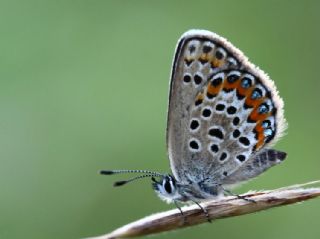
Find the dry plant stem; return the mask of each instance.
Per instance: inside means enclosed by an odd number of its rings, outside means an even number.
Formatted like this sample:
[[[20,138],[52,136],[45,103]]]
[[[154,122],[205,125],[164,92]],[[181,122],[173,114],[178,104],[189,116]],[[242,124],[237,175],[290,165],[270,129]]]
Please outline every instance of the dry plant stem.
[[[315,181],[304,184],[296,185],[269,191],[252,192],[242,195],[254,200],[256,202],[251,202],[231,196],[216,200],[208,201],[201,204],[207,210],[211,220],[243,215],[271,208],[300,202],[320,196],[320,187],[309,188],[305,188],[306,186],[320,184],[320,181]],[[176,209],[151,215],[121,227],[110,233],[102,236],[91,238],[92,239],[106,239],[125,238],[141,236],[167,231],[190,226],[202,223],[207,223],[207,219],[203,212],[195,205],[182,207],[182,209],[186,220],[183,220],[180,211]]]

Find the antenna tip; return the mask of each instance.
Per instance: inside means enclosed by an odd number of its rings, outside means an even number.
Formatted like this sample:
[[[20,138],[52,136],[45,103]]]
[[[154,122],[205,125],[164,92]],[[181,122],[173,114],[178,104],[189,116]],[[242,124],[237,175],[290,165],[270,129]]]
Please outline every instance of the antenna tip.
[[[129,181],[118,181],[113,184],[114,187],[121,186],[127,183]]]
[[[99,173],[102,175],[110,175],[114,174],[114,171],[110,170],[101,170]]]

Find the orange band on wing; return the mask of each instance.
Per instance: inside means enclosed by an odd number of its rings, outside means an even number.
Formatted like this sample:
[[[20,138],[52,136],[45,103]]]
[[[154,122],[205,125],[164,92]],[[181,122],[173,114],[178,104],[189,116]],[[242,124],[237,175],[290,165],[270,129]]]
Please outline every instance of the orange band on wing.
[[[223,60],[219,60],[215,58],[211,61],[211,65],[214,69],[215,68],[222,66],[224,63],[224,61]]]
[[[209,83],[208,85],[207,92],[212,95],[217,95],[220,91],[222,87],[222,84],[220,84],[217,86],[213,86],[213,85]]]
[[[255,109],[258,108],[259,105],[263,103],[265,99],[264,97],[257,99],[253,99],[249,96],[247,97],[246,98],[245,103],[246,105]],[[252,88],[249,93],[248,91],[249,95],[251,95],[252,91]]]
[[[263,146],[265,137],[264,134],[264,127],[263,129],[262,124],[261,122],[255,127],[255,131],[257,135],[257,139],[256,150],[257,150],[261,147]]]
[[[247,88],[243,88],[240,83],[237,85],[237,91],[239,95],[246,97],[248,94],[249,93],[251,93],[253,89],[253,87]],[[241,82],[240,80],[239,82]],[[249,98],[248,96],[247,98]]]
[[[240,81],[238,80],[234,82],[231,83],[226,80],[225,79],[223,86],[223,88],[227,90],[228,91],[233,89],[237,89],[239,87],[240,83]]]
[[[200,58],[199,56],[199,61],[202,62],[208,62],[212,60],[212,56],[206,53],[202,53],[204,54],[201,54]]]

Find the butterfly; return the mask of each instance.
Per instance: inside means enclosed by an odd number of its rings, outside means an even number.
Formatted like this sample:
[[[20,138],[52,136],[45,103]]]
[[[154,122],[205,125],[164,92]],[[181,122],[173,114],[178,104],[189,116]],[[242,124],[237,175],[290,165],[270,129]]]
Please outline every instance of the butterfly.
[[[120,186],[132,181],[151,176],[153,187],[159,197],[169,203],[173,201],[183,214],[177,202],[195,202],[206,214],[206,210],[198,203],[204,200],[212,199],[230,192],[227,188],[256,177],[271,167],[282,162],[286,157],[286,153],[271,148],[284,133],[287,125],[284,117],[283,102],[279,96],[273,81],[261,70],[250,62],[243,53],[224,38],[215,33],[204,30],[189,30],[182,35],[177,44],[172,66],[167,123],[167,146],[172,175],[145,170],[102,170],[101,174],[108,175],[122,173],[143,173],[128,180],[115,182],[114,186]]]

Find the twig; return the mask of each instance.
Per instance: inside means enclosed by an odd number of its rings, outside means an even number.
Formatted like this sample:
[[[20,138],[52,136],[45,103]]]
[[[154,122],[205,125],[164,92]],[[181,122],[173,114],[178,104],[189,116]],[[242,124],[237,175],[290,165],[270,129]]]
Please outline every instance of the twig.
[[[256,202],[252,202],[232,196],[224,197],[219,200],[213,200],[205,202],[201,204],[207,210],[211,220],[219,219],[243,215],[271,208],[300,202],[320,196],[320,187],[308,188],[304,188],[307,186],[319,184],[320,180],[303,184],[291,186],[274,190],[255,192],[249,192],[243,196],[253,199]],[[151,215],[121,227],[108,234],[91,238],[92,239],[108,239],[125,238],[141,236],[177,229],[207,222],[207,219],[203,212],[195,205],[182,207],[182,209],[186,220],[183,219],[179,210],[175,209]]]

